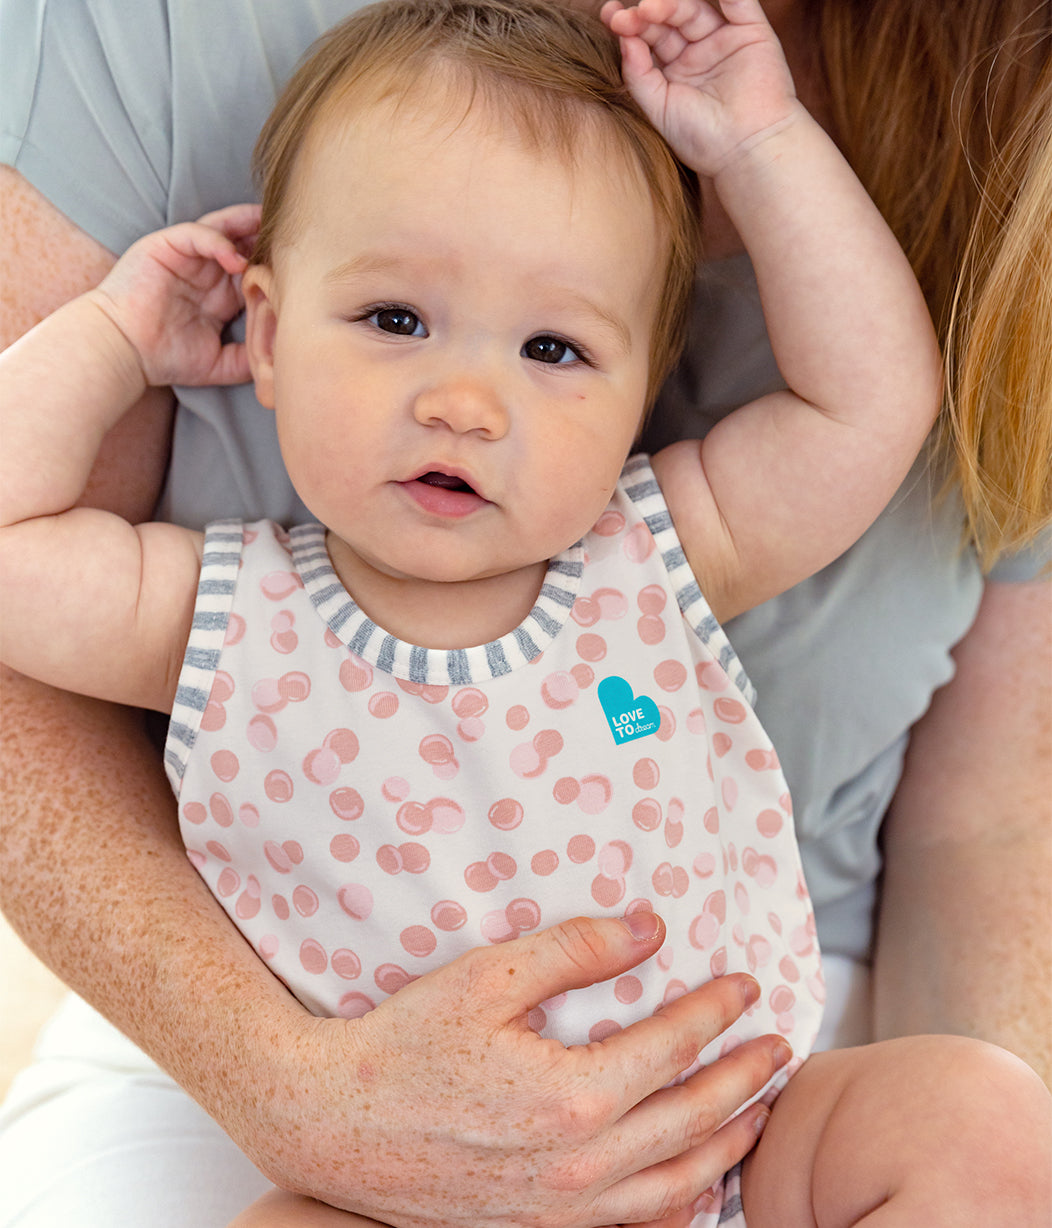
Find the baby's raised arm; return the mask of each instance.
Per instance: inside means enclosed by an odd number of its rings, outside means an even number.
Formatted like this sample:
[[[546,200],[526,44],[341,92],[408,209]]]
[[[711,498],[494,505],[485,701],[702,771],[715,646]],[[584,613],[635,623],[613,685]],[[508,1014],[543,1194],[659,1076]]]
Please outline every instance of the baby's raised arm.
[[[897,489],[918,453],[939,409],[942,369],[931,319],[909,264],[883,219],[832,141],[797,99],[782,52],[757,0],[646,0],[627,10],[613,0],[603,8],[603,19],[621,39],[626,84],[682,160],[712,183],[754,264],[772,348],[789,391],[762,398],[727,416],[703,441],[680,441],[655,457],[655,467],[689,560],[717,617],[725,620],[789,587],[834,559],[865,531]]]
[[[242,382],[249,377],[243,346],[223,343],[222,329],[242,306],[237,278],[247,263],[240,248],[252,239],[258,224],[258,207],[246,204],[149,236],[133,246],[97,289],[63,306],[0,356],[0,659],[19,671],[62,688],[130,704],[166,709],[170,704],[189,628],[199,565],[199,535],[168,525],[132,526],[112,513],[76,507],[103,437],[149,386]]]

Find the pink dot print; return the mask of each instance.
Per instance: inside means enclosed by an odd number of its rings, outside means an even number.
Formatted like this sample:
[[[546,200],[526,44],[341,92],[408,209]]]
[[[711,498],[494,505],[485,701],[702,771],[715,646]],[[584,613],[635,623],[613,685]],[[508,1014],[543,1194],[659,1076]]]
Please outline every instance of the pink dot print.
[[[341,663],[339,671],[339,680],[344,689],[352,693],[365,691],[371,686],[373,678],[373,670],[369,664],[352,655]]]
[[[318,911],[319,903],[317,894],[310,888],[305,885],[301,884],[294,889],[292,898],[293,906],[299,915],[305,917],[313,916]]]
[[[264,960],[272,960],[277,954],[280,946],[278,938],[272,934],[268,934],[263,936],[260,940],[258,949],[261,956]]]
[[[232,862],[232,857],[229,851],[218,841],[211,840],[206,843],[206,850],[214,857],[225,862]]]
[[[467,919],[467,914],[465,910],[459,903],[449,900],[443,900],[434,905],[431,911],[431,919],[435,927],[445,932],[453,932],[463,927]]]
[[[489,702],[485,694],[477,688],[466,687],[456,692],[451,701],[451,706],[456,716],[462,720],[480,717],[488,710]]]
[[[409,793],[409,784],[404,778],[394,777],[388,777],[382,785],[382,794],[386,800],[393,802],[400,802],[405,800]]]
[[[263,577],[260,583],[260,587],[263,594],[268,600],[279,601],[287,599],[293,592],[302,587],[302,582],[298,574],[285,571],[275,571]]]
[[[369,699],[367,707],[370,715],[377,719],[389,719],[397,713],[399,705],[398,697],[394,692],[385,691],[372,694]]]
[[[729,735],[723,731],[717,731],[711,739],[713,751],[718,757],[722,758],[732,749],[733,743]]]
[[[220,873],[216,885],[216,893],[223,898],[229,897],[239,890],[241,883],[240,876],[233,868],[228,866]]]
[[[666,629],[663,619],[658,615],[649,614],[641,616],[637,622],[637,633],[641,642],[648,646],[653,646],[662,642],[666,634]]]
[[[299,638],[294,629],[295,619],[291,611],[287,610],[282,610],[273,617],[270,623],[272,632],[270,639],[271,646],[276,652],[287,655],[295,651],[298,646]]]
[[[567,844],[567,855],[572,863],[579,864],[584,864],[594,856],[595,850],[595,843],[591,836],[584,834],[579,834],[572,837]]]
[[[302,702],[308,698],[311,690],[311,684],[309,676],[300,671],[291,671],[278,678],[278,686],[280,694],[290,703]]]
[[[580,793],[580,783],[573,777],[563,777],[556,781],[552,789],[554,801],[562,805],[567,805],[576,800]]]
[[[687,680],[687,669],[679,660],[666,660],[659,663],[654,669],[653,674],[655,681],[660,688],[667,692],[673,692],[679,690]]]
[[[303,761],[302,770],[305,777],[310,783],[326,786],[335,782],[339,775],[341,768],[339,757],[331,750],[323,747],[308,752]]]
[[[488,818],[491,825],[499,830],[506,831],[515,830],[521,823],[524,816],[524,808],[520,801],[510,798],[503,798],[492,804],[488,812]]]
[[[580,782],[581,790],[577,799],[577,804],[581,811],[590,815],[597,815],[603,812],[610,803],[613,795],[613,785],[607,777],[600,775],[593,774],[583,777]]]
[[[636,524],[624,536],[622,548],[625,556],[631,563],[642,563],[648,558],[655,548],[654,538],[645,524]]]
[[[359,751],[359,742],[357,736],[349,729],[340,727],[332,730],[323,738],[323,747],[335,754],[341,765],[349,764],[357,758]]]
[[[444,780],[450,780],[457,775],[459,768],[452,741],[444,735],[434,734],[423,737],[418,748],[418,753],[425,763],[429,764],[437,777]]]
[[[401,932],[400,939],[401,944],[407,953],[418,958],[424,958],[432,954],[437,946],[437,940],[433,932],[425,926],[417,925],[408,927]]]
[[[522,705],[515,705],[508,710],[506,717],[506,724],[512,730],[518,732],[525,728],[528,724],[530,719],[528,710]]]
[[[337,1009],[340,1017],[348,1020],[360,1018],[375,1008],[375,1003],[366,995],[356,992],[352,992],[341,996]]]
[[[330,855],[336,860],[347,864],[359,857],[360,847],[358,840],[352,835],[348,833],[343,833],[335,836],[331,839],[329,847]]]
[[[273,894],[271,902],[271,906],[275,916],[280,920],[287,921],[291,914],[291,909],[285,897],[279,894]]]
[[[569,671],[577,683],[579,689],[583,691],[590,687],[593,683],[595,679],[595,672],[590,666],[582,663],[572,665]]]
[[[626,891],[626,885],[623,878],[614,878],[599,874],[593,880],[591,886],[591,894],[596,903],[605,908],[613,907],[623,899]]]
[[[250,719],[247,726],[247,737],[250,744],[256,749],[264,753],[272,751],[276,747],[278,739],[277,727],[270,716],[258,714]]]
[[[238,810],[238,817],[243,826],[250,829],[258,827],[260,820],[260,816],[258,808],[251,803],[243,803]]]
[[[323,973],[328,965],[328,957],[323,947],[315,939],[307,939],[302,942],[299,953],[300,963],[306,972],[317,975]]]
[[[379,966],[374,972],[374,982],[383,992],[390,995],[397,992],[415,979],[406,970],[395,964],[388,963]]]
[[[767,854],[761,854],[752,848],[748,847],[743,850],[742,857],[742,868],[746,875],[755,879],[761,887],[768,888],[772,886],[778,877],[777,865],[773,857]]]
[[[456,802],[447,798],[434,798],[426,805],[430,818],[430,829],[439,834],[452,834],[460,830],[464,823],[466,817],[463,808]]]
[[[632,820],[636,827],[644,831],[653,831],[661,824],[662,816],[661,808],[658,802],[652,798],[645,798],[634,805],[632,811]]]
[[[589,1041],[593,1043],[599,1043],[608,1038],[616,1034],[622,1030],[621,1025],[614,1020],[604,1019],[593,1025],[589,1030]]]
[[[220,827],[232,827],[234,820],[232,807],[226,797],[218,792],[211,796],[209,803],[209,808],[213,818]]]
[[[237,899],[235,906],[235,913],[238,918],[244,920],[250,920],[258,914],[261,908],[260,888],[257,880],[250,876],[248,883]]]
[[[579,656],[586,662],[597,663],[605,658],[607,651],[607,644],[604,638],[596,634],[587,633],[579,636],[576,642],[576,649]]]
[[[629,974],[619,977],[615,983],[615,996],[620,1003],[630,1005],[636,1002],[642,996],[643,988],[642,984],[638,977]]]
[[[246,623],[243,617],[236,613],[232,612],[229,614],[227,626],[224,638],[224,646],[233,646],[240,642],[244,635],[246,628]]]
[[[330,963],[334,972],[343,979],[348,980],[356,979],[361,975],[362,967],[359,957],[352,950],[345,948],[339,948],[332,953]]]
[[[347,915],[358,921],[367,919],[371,914],[374,904],[372,892],[364,884],[350,883],[340,887],[337,892],[337,899],[340,906]]]
[[[600,873],[612,878],[619,878],[626,874],[632,863],[633,855],[631,846],[623,840],[615,840],[605,844],[600,848],[597,859],[597,863]]]
[[[192,824],[198,825],[204,823],[208,817],[208,813],[204,805],[199,802],[190,802],[183,807],[182,812],[184,820]]]
[[[603,537],[614,537],[624,529],[626,521],[623,514],[615,510],[609,509],[603,512],[593,527],[593,532],[597,535]]]
[[[294,789],[292,780],[288,773],[282,770],[273,770],[266,775],[264,782],[264,790],[267,797],[275,803],[286,803],[293,797]]]
[[[358,791],[349,787],[342,787],[331,792],[329,796],[330,808],[337,817],[345,821],[354,821],[360,818],[364,812],[364,801]]]
[[[746,764],[755,771],[775,770],[780,767],[778,756],[773,749],[765,749],[755,748],[748,751],[745,756]]]
[[[578,683],[571,673],[563,671],[559,671],[549,675],[541,685],[541,695],[544,702],[548,707],[557,710],[564,709],[572,705],[579,695]]]
[[[722,721],[732,724],[739,724],[745,721],[747,714],[744,704],[737,700],[729,697],[720,697],[714,701],[713,709],[717,717]]]
[[[633,781],[638,788],[649,790],[655,788],[660,781],[660,770],[656,760],[646,757],[638,760],[633,766],[632,773]]]
[[[728,676],[721,666],[715,661],[697,663],[695,670],[696,679],[699,686],[704,690],[712,692],[719,692],[725,690],[730,684]]]
[[[757,828],[760,834],[767,838],[775,838],[782,829],[784,822],[782,815],[778,812],[771,809],[764,809],[757,815]]]
[[[552,874],[558,867],[559,861],[558,854],[553,850],[547,849],[534,854],[531,860],[531,869],[536,876],[546,877]]]
[[[448,686],[428,684],[423,684],[402,679],[396,679],[397,684],[405,693],[422,698],[426,702],[433,705],[441,704],[447,697],[449,690]]]

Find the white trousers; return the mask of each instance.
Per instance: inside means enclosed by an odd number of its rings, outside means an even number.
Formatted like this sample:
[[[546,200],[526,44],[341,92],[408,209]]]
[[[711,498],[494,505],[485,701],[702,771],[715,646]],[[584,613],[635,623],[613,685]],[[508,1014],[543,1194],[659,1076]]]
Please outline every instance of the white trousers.
[[[0,1112],[0,1228],[115,1228],[221,1228],[268,1188],[268,1183],[208,1115],[139,1050],[82,1001],[71,995],[41,1034],[33,1064],[18,1075]],[[834,956],[823,962],[829,1000],[817,1048],[841,1047],[866,1042],[869,1017],[869,974],[864,967]]]

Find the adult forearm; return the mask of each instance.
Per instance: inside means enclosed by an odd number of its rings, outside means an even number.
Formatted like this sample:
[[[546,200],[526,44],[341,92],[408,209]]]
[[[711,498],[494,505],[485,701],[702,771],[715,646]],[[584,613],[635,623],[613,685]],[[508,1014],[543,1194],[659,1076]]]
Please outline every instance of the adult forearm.
[[[0,868],[3,910],[28,944],[59,976],[151,1054],[208,1107],[217,1086],[239,1082],[236,1070],[222,1065],[237,1037],[229,1036],[232,1005],[252,1003],[266,1027],[269,1009],[302,1012],[233,928],[185,857],[176,826],[174,802],[155,748],[148,742],[140,715],[55,691],[5,672],[3,690]]]
[[[885,831],[886,865],[876,963],[876,1026],[881,1036],[922,1031],[951,1031],[979,1036],[1011,1048],[1052,1081],[1052,587],[1047,582],[989,585],[975,624],[956,652],[957,673],[913,732],[906,770]]]
[[[876,1024],[879,1037],[933,1032],[971,1035],[999,1044],[1026,1060],[1052,1087],[1052,977],[1049,948],[1052,943],[1052,856],[1048,837],[984,841],[969,849],[938,845],[892,862],[885,880],[880,949],[877,965]]]

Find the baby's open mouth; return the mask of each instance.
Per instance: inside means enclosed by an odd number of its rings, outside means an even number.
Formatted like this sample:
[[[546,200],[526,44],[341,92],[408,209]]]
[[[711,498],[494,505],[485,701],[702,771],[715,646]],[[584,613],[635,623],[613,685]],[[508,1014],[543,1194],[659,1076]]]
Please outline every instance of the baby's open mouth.
[[[461,478],[436,471],[429,471],[419,476],[416,480],[427,485],[453,491],[468,493],[476,493],[473,488]]]

